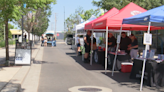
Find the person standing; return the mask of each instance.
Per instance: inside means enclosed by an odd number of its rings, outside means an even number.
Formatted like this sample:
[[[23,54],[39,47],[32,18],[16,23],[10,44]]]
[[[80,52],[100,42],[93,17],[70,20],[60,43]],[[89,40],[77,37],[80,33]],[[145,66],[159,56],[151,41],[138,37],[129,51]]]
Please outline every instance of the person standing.
[[[26,43],[26,38],[27,36],[25,32],[25,34],[25,41]]]
[[[80,55],[81,50],[80,49],[80,37],[79,39],[80,35],[79,34],[76,38],[77,50],[77,56]]]
[[[42,34],[41,41],[41,46],[43,46],[44,42],[44,38]]]
[[[91,48],[91,44],[90,46],[91,42],[91,37],[90,39],[91,34],[92,34],[90,30],[88,31],[87,32],[86,38],[85,36],[84,39],[85,46],[84,44],[85,49],[84,62],[87,63],[91,60],[89,60],[89,55]]]
[[[128,48],[131,44],[131,39],[127,36],[125,32],[122,32],[121,35],[120,50],[124,50],[127,54],[130,54],[130,50]]]
[[[47,47],[47,36],[45,36],[44,39],[44,46]]]
[[[109,32],[108,37],[108,47],[110,51],[113,51],[115,49],[116,45],[116,39],[111,32],[110,34]]]
[[[54,35],[53,41],[53,45],[56,46],[56,36]]]
[[[130,49],[130,54],[131,58],[135,59],[136,57],[137,59],[138,46],[138,41],[134,35],[132,33],[130,37],[132,42],[128,49],[129,51]]]

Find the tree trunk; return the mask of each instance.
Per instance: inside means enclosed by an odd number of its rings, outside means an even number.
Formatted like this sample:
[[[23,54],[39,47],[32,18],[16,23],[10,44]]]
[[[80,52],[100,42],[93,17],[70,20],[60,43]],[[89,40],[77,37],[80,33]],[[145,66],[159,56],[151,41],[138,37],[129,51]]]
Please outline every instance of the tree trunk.
[[[30,43],[30,33],[28,31],[28,40]]]
[[[8,21],[9,20],[5,21],[5,36],[6,34],[5,38],[5,42],[6,54],[6,61],[10,60],[9,59],[9,52],[8,39],[8,30],[9,32],[8,27]]]

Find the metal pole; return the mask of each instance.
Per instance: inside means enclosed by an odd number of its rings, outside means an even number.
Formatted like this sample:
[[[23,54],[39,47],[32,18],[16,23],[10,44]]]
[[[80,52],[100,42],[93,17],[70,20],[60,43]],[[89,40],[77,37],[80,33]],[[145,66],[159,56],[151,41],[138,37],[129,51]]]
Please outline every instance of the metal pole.
[[[24,20],[23,19],[23,14],[22,16],[22,44],[23,42],[23,28],[24,30],[23,25]]]
[[[106,43],[105,56],[105,73],[106,75],[107,67],[107,56],[108,52],[107,54],[108,50],[108,26],[106,26]]]
[[[32,46],[34,46],[34,38],[33,40],[34,36],[33,29],[32,27]]]
[[[55,13],[55,37],[57,37],[56,30],[57,20],[56,16],[58,15]]]
[[[64,33],[65,31],[65,5],[64,7]]]
[[[112,71],[112,77],[114,74],[114,70],[116,62],[118,51],[119,45],[121,40],[121,33],[122,29],[122,24],[121,26],[119,36],[117,39],[118,40],[120,40],[118,43],[117,41],[117,48],[116,49],[114,61]]]
[[[93,30],[92,28],[92,32],[91,45],[91,54],[90,61],[90,65],[92,65],[92,58],[93,54],[92,56],[93,48]]]
[[[144,58],[143,66],[142,70],[142,74],[140,86],[140,91],[142,91],[143,83],[144,74],[145,70],[145,66],[147,53],[147,48],[148,50],[149,45],[146,45],[145,49]],[[150,33],[150,30],[151,22],[149,22],[148,30],[147,33]]]

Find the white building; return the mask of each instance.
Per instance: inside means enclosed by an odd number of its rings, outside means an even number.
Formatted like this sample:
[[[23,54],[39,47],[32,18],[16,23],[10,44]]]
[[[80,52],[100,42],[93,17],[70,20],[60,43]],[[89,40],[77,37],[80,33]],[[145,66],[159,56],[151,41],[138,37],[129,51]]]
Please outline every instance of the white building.
[[[22,30],[16,29],[10,29],[10,31],[12,35],[12,36],[13,39],[17,39],[21,38],[22,34]],[[39,40],[39,36],[36,35],[32,35],[32,33],[30,33],[30,40],[32,40],[34,37],[35,36],[35,40]],[[28,36],[28,32],[24,30],[23,36],[24,35],[26,35],[26,39],[28,39],[29,37]]]

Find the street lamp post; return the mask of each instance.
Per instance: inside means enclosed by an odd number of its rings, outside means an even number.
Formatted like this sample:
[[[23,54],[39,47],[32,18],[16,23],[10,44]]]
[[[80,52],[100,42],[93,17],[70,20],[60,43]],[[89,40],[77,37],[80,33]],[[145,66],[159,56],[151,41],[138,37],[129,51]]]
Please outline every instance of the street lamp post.
[[[24,31],[23,30],[24,30],[23,25],[24,21],[23,18],[23,14],[22,16],[22,44],[23,42],[23,35]],[[26,8],[26,4],[24,4],[23,5],[23,8]],[[24,0],[23,1],[23,3],[24,3]]]

